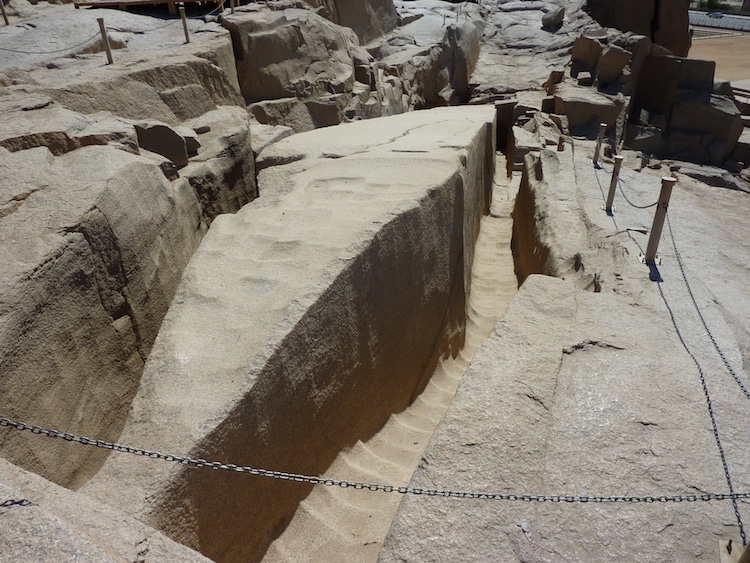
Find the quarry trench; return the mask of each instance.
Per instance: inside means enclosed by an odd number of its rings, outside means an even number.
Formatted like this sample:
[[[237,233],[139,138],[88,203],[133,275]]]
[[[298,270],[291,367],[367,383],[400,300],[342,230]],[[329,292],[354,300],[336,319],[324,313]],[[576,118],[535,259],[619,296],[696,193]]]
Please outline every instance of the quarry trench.
[[[463,375],[475,353],[487,338],[518,289],[511,249],[512,215],[521,174],[508,178],[505,157],[498,152],[489,214],[482,218],[476,243],[471,275],[471,290],[468,294],[464,345],[457,355],[442,358],[425,388],[408,408],[391,416],[383,428],[370,438],[342,451],[324,474],[323,478],[406,486],[414,470],[420,462],[431,435],[450,404]],[[263,563],[278,563],[298,560],[303,557],[309,560],[334,562],[377,561],[379,552],[401,499],[401,495],[396,495],[316,485],[299,506],[286,529],[271,545],[263,559]]]
[[[465,363],[467,351],[483,339],[465,331],[484,314],[470,295],[493,283],[482,276],[471,279],[481,224],[494,214],[503,216],[509,225],[510,203],[488,200],[497,187],[494,108],[464,107],[419,112],[346,126],[351,138],[332,128],[296,135],[269,147],[265,158],[284,165],[259,166],[261,183],[274,187],[235,214],[217,217],[188,267],[153,348],[119,442],[247,466],[314,475],[323,473],[341,450],[373,434],[414,401],[418,410],[426,398],[414,399],[423,388],[457,383],[440,375],[427,384],[440,359],[454,356]],[[312,489],[308,484],[147,463],[129,456],[110,456],[100,471],[80,491],[108,503],[116,489],[119,508],[216,561],[260,560],[273,540],[287,526],[299,503]],[[327,155],[288,160],[283,154],[296,154],[325,145]],[[375,162],[380,163],[373,181],[360,175]],[[515,291],[512,262],[506,269]],[[355,135],[358,127],[367,127],[368,135]],[[510,257],[509,233],[504,245]]]

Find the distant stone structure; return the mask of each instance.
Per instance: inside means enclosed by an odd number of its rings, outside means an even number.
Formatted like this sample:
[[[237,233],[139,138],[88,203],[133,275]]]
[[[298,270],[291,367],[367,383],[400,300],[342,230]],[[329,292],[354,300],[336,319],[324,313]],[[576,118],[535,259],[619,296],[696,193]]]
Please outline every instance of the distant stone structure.
[[[653,42],[669,49],[674,54],[680,56],[687,56],[690,44],[688,14],[689,0],[588,0],[588,13],[603,26],[636,33],[650,38]],[[749,1],[745,0],[746,6]]]

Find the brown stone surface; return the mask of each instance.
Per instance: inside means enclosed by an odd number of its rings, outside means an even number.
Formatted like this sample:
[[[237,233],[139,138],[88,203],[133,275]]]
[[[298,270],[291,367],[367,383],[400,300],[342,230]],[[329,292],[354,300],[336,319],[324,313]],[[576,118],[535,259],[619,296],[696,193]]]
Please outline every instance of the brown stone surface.
[[[417,112],[296,135],[269,147],[259,158],[261,192],[266,194],[234,215],[218,217],[191,262],[153,350],[121,440],[156,449],[250,465],[316,473],[325,469],[341,448],[373,433],[396,411],[404,408],[424,385],[438,358],[458,348],[462,340],[466,295],[480,216],[485,212],[494,169],[493,107],[462,107]],[[132,457],[113,457],[83,489],[104,502],[113,502],[112,487],[118,489],[117,506],[132,515],[137,515],[175,539],[221,561],[258,560],[310,487],[274,480],[149,464]]]
[[[567,144],[564,151],[527,158],[528,180],[516,199],[514,249],[523,259],[523,274],[548,273],[564,279],[531,275],[470,366],[410,485],[430,489],[548,495],[675,495],[728,491],[699,372],[680,341],[681,337],[702,368],[735,491],[749,489],[745,430],[750,422],[748,400],[712,348],[686,288],[667,230],[661,244],[660,287],[649,279],[649,269],[636,259],[646,242],[652,212],[632,207],[618,194],[613,218],[600,209],[611,163],[598,173],[579,144],[573,157]],[[643,560],[716,561],[719,538],[739,538],[732,502],[629,504],[560,503],[455,499],[406,495],[379,558],[382,562],[410,560],[515,561]],[[672,231],[697,304],[729,363],[745,383],[750,339],[750,313],[744,276],[747,266],[745,209],[747,193],[706,187],[680,174],[669,209]],[[655,199],[660,178],[628,169],[638,161],[627,159],[622,174],[623,188],[633,204],[646,205]],[[737,508],[746,525],[750,514],[748,504],[740,500]],[[673,315],[681,333],[679,337],[669,315]]]
[[[55,485],[34,474],[22,470],[4,460],[0,460],[0,502],[11,500],[28,501],[28,505],[18,504],[0,508],[0,552],[4,561],[44,562],[51,561],[81,561],[103,563],[143,562],[148,561],[177,561],[195,563],[210,563],[208,559],[198,553],[172,541],[157,531],[109,506]]]
[[[131,41],[121,43],[117,65],[108,66],[85,55],[60,59],[53,53],[43,65],[36,55],[18,56],[12,69],[5,53],[0,60],[0,73],[19,83],[0,88],[0,104],[7,119],[0,121],[0,252],[4,266],[0,278],[0,397],[4,415],[109,440],[118,437],[146,359],[187,262],[215,215],[234,211],[257,195],[247,114],[244,107],[216,105],[241,101],[238,90],[228,34],[209,23],[188,46],[178,43],[164,47],[168,61],[159,50],[169,31],[152,40],[148,54],[138,32],[154,22],[151,18],[114,11],[99,11]],[[95,473],[108,451],[72,448],[66,443],[52,443],[39,451],[30,436],[3,430],[0,439],[3,457],[63,485],[78,487]],[[0,36],[14,35],[18,48],[32,50],[43,35],[53,46],[59,41],[73,42],[94,19],[92,11],[68,12],[61,8],[55,21],[36,14],[29,24],[0,30]],[[154,124],[181,148],[176,154],[162,138],[149,143],[143,123]],[[188,115],[198,120],[177,126]]]
[[[687,56],[690,44],[688,14],[689,0],[589,0],[588,4],[589,12],[601,25],[646,36],[678,56]]]

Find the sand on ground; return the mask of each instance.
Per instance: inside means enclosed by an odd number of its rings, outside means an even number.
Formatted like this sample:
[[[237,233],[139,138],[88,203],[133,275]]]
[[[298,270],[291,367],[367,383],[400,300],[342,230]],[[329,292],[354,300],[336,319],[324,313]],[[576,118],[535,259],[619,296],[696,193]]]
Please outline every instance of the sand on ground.
[[[715,76],[717,80],[737,81],[750,79],[750,33],[739,33],[734,35],[711,38],[712,37],[700,38],[694,37],[688,57],[692,59],[707,60],[713,60],[717,63]]]

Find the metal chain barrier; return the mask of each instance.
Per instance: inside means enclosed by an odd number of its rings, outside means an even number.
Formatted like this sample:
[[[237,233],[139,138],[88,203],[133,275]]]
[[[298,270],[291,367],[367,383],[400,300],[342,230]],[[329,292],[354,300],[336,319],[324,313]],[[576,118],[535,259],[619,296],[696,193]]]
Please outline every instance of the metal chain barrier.
[[[663,291],[662,285],[663,281],[657,281],[657,285],[661,297],[667,310],[679,340],[684,349],[693,361],[698,372],[711,424],[712,430],[720,457],[725,477],[730,494],[734,494],[734,489],[723,445],[721,441],[715,416],[703,369],[697,358],[689,348],[681,333],[672,309]],[[733,507],[742,540],[743,546],[747,546],[747,539],[742,520],[737,503],[737,499],[732,499]]]
[[[36,506],[36,504],[27,499],[8,499],[0,503],[0,508],[6,508],[14,506],[20,506],[24,507],[29,506]]]
[[[705,373],[697,358],[688,347],[679,328],[672,309],[664,293],[661,279],[656,283],[661,297],[667,310],[676,333],[681,344],[692,360],[698,372],[709,416],[714,437],[720,457],[725,478],[731,496],[735,493],[723,445],[720,437],[711,399],[705,379]],[[709,328],[701,312],[688,281],[683,263],[675,242],[668,211],[665,215],[670,235],[681,274],[693,304],[714,347],[732,376],[748,399],[750,399],[750,393],[730,365]],[[737,502],[738,498],[732,498],[734,514],[739,528],[743,546],[747,546],[747,538]],[[622,182],[618,177],[618,186],[622,195],[627,203],[633,207],[640,209],[645,209],[657,205],[658,201],[654,204],[647,206],[638,206],[628,199],[622,187]],[[594,170],[603,198],[604,192],[598,178],[596,165]],[[628,236],[640,247],[629,231]],[[617,229],[617,224],[613,215],[612,219]]]
[[[681,274],[691,300],[705,330],[714,348],[718,354],[726,368],[746,397],[750,400],[750,392],[738,375],[729,363],[725,355],[719,346],[717,341],[709,327],[701,311],[688,280],[681,255],[677,248],[675,239],[671,225],[669,214],[666,213],[667,224],[676,258]]]
[[[92,446],[181,464],[198,468],[202,467],[282,480],[390,493],[456,498],[509,501],[568,503],[653,503],[715,501],[750,499],[750,492],[736,492],[730,489],[730,493],[712,493],[680,495],[623,495],[601,496],[573,495],[551,495],[444,490],[359,482],[325,478],[319,476],[291,473],[210,461],[154,451],[85,437],[15,421],[4,417],[0,417],[0,427],[9,427],[17,430]]]
[[[618,187],[623,197],[628,204],[633,207],[639,209],[648,209],[654,207],[658,204],[658,200],[652,204],[643,206],[642,205],[638,205],[634,203],[628,198],[623,189],[623,184],[622,180],[618,177]]]

